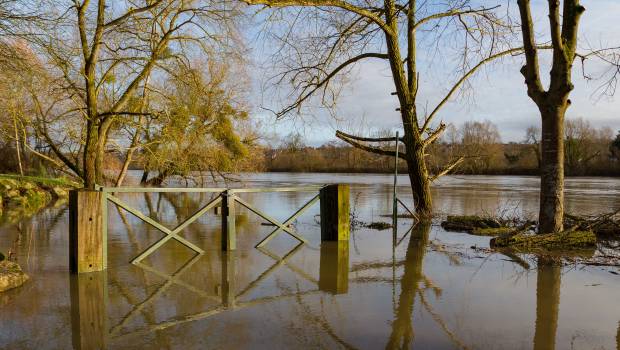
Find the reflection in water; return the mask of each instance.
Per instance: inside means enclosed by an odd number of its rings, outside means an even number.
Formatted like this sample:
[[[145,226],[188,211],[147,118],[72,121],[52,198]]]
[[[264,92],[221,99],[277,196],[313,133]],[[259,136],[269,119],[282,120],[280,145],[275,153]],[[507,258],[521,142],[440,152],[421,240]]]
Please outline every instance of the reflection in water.
[[[0,227],[0,250],[9,248],[32,278],[24,287],[0,294],[0,349],[45,348],[163,348],[176,349],[273,347],[278,348],[395,348],[399,347],[496,349],[529,348],[620,348],[618,278],[602,268],[566,269],[540,264],[535,285],[522,272],[527,264],[518,265],[519,256],[489,255],[468,247],[488,247],[488,238],[443,231],[440,227],[420,224],[407,234],[407,220],[402,220],[397,238],[390,232],[361,228],[352,234],[350,246],[321,242],[317,221],[318,207],[314,207],[293,223],[310,243],[299,247],[288,235],[279,235],[258,251],[253,246],[274,229],[256,216],[240,208],[237,219],[238,251],[231,253],[220,252],[220,217],[210,212],[180,234],[206,251],[201,256],[172,240],[138,266],[127,263],[137,254],[164,235],[123,210],[110,209],[109,267],[106,275],[69,276],[66,258],[67,246],[66,210],[57,207],[21,222]],[[492,212],[509,200],[521,202],[525,212],[537,207],[536,179],[524,178],[482,177],[447,177],[434,188],[437,206],[453,213]],[[262,174],[252,186],[276,185],[283,186],[333,181],[353,183],[351,198],[359,198],[356,210],[364,222],[387,220],[380,216],[391,212],[391,176]],[[174,227],[210,200],[209,195],[124,194],[122,198],[167,227]],[[578,179],[568,183],[567,208],[584,213],[613,207],[619,199],[620,180]],[[244,199],[282,221],[311,198],[312,194],[244,194]],[[402,186],[402,198],[408,198],[408,188]],[[588,304],[580,302],[586,292]]]
[[[414,334],[412,322],[412,316],[415,298],[417,292],[423,277],[423,262],[431,226],[431,222],[419,222],[411,233],[405,259],[404,270],[401,280],[401,290],[395,314],[395,319],[392,323],[392,331],[386,349],[406,348],[410,347]]]
[[[534,341],[534,350],[546,350],[555,348],[560,299],[561,276],[562,268],[556,264],[539,256],[538,263],[536,301],[536,319]]]
[[[385,349],[411,348],[414,337],[413,314],[416,296],[419,297],[419,303],[438,325],[446,336],[458,348],[467,348],[459,338],[448,327],[440,315],[434,311],[425,294],[427,290],[433,291],[436,297],[441,296],[442,290],[433,283],[431,279],[424,274],[423,265],[426,251],[429,241],[429,236],[432,226],[430,221],[422,221],[414,225],[406,234],[411,234],[405,256],[404,269],[400,282],[401,289],[392,325],[392,331]],[[393,242],[398,243],[394,238]],[[394,266],[398,263],[394,262]]]
[[[222,270],[221,277],[222,281],[221,284],[222,306],[230,308],[234,308],[235,304],[235,287],[236,255],[235,251],[230,251],[226,252],[221,252],[221,262]]]
[[[72,334],[72,340],[73,348],[79,350],[102,349],[106,349],[107,329],[107,322],[108,316],[106,307],[108,294],[107,289],[107,272],[103,271],[71,276],[70,281],[71,312]]]
[[[318,285],[320,290],[333,294],[345,294],[348,292],[349,272],[349,241],[334,242],[322,242],[320,250],[320,276]]]

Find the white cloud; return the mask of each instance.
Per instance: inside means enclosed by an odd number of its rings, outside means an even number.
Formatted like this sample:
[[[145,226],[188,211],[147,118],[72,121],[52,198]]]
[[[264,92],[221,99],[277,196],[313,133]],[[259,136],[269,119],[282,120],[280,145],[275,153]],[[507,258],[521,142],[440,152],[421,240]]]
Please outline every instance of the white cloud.
[[[319,109],[313,110],[314,118],[302,127],[300,123],[289,120],[272,127],[272,131],[284,136],[292,130],[302,130],[310,143],[316,145],[335,139],[334,132],[336,127],[356,128],[363,124],[371,125],[374,129],[397,128],[400,123],[400,115],[395,110],[398,101],[389,93],[394,90],[391,78],[391,73],[386,63],[378,60],[370,60],[362,63],[355,69],[351,81],[344,90],[338,105],[338,115],[344,121],[336,121],[327,113]],[[473,81],[475,92],[472,99],[459,99],[451,101],[441,112],[439,118],[450,123],[461,124],[468,120],[490,120],[498,125],[504,141],[518,141],[523,138],[527,125],[539,125],[539,115],[536,107],[526,94],[526,89],[519,70],[523,62],[521,58],[511,58],[482,72]],[[575,88],[571,95],[572,104],[567,114],[568,118],[584,117],[597,127],[608,126],[620,131],[620,98],[600,98],[596,91],[602,81],[587,81],[583,79],[580,64],[576,64],[573,76]],[[620,19],[620,0],[589,0],[582,3],[588,9],[582,18],[580,30],[580,45],[582,50],[592,47],[620,46]],[[441,78],[441,61],[434,65],[431,61],[428,73],[422,72],[418,108],[424,108],[427,100],[429,109],[442,98],[450,84],[443,83],[450,78],[447,72]],[[546,15],[544,3],[540,2],[534,7],[534,15],[539,21],[537,29],[546,30]],[[593,62],[586,62],[587,73],[596,76],[607,68]],[[548,67],[543,67],[541,74],[548,81]],[[542,57],[543,66],[547,59]]]

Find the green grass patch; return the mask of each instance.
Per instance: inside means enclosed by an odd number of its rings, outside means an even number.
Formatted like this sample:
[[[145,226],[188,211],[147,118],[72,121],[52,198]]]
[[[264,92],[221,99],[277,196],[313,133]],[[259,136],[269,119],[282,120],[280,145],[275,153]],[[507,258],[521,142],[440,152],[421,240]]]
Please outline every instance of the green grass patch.
[[[68,179],[64,178],[55,178],[35,176],[24,176],[13,174],[0,174],[0,179],[6,179],[18,181],[22,181],[35,183],[43,185],[51,186],[72,187],[82,187],[82,185],[78,183]]]

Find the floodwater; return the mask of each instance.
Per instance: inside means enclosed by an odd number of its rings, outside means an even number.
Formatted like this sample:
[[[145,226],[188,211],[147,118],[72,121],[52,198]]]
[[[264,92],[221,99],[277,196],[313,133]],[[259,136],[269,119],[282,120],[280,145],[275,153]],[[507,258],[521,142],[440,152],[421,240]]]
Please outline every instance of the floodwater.
[[[525,264],[502,254],[487,253],[471,247],[488,247],[488,238],[444,231],[439,225],[419,225],[412,227],[409,219],[400,219],[396,240],[391,230],[379,231],[361,228],[352,231],[350,244],[321,243],[317,204],[295,221],[295,229],[309,241],[303,246],[282,231],[261,250],[253,246],[274,229],[261,218],[242,208],[237,209],[237,251],[226,254],[220,251],[220,218],[212,211],[182,231],[180,235],[206,251],[199,256],[172,239],[138,265],[129,264],[133,258],[165,235],[110,203],[109,210],[108,271],[77,276],[68,273],[68,210],[63,206],[47,209],[34,217],[15,223],[5,223],[0,229],[0,250],[12,249],[31,278],[23,287],[0,294],[0,349],[257,349],[339,348],[498,349],[620,349],[620,270],[614,267],[574,265],[562,267],[536,264],[537,257],[525,257]],[[525,177],[456,176],[443,178],[434,188],[436,211],[447,214],[490,213],[534,215],[538,203],[537,178]],[[230,187],[292,186],[341,182],[351,184],[351,201],[356,217],[363,221],[390,221],[392,177],[385,175],[296,174],[260,174],[243,176],[243,181]],[[209,194],[117,194],[121,199],[169,227],[174,227],[210,200]],[[620,206],[620,179],[581,178],[567,180],[567,210],[579,214],[607,212]],[[243,199],[282,222],[315,195],[304,193],[240,194]],[[411,202],[406,177],[400,177],[399,196],[407,203]]]

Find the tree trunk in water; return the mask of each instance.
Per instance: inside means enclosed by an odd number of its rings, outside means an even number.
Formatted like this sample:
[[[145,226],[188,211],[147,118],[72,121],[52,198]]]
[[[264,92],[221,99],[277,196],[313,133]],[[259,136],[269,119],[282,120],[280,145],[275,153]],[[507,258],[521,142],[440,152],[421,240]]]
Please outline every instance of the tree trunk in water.
[[[432,214],[432,199],[430,186],[431,184],[428,174],[424,157],[425,147],[406,144],[406,149],[408,170],[414,203],[416,213],[422,217],[429,218]]]
[[[551,233],[563,231],[564,181],[564,118],[566,107],[559,105],[541,107],[542,125],[542,161],[540,167],[541,180],[540,191],[539,233]]]
[[[150,171],[146,168],[144,168],[142,176],[140,182],[141,185],[143,185],[147,184],[148,179]]]

